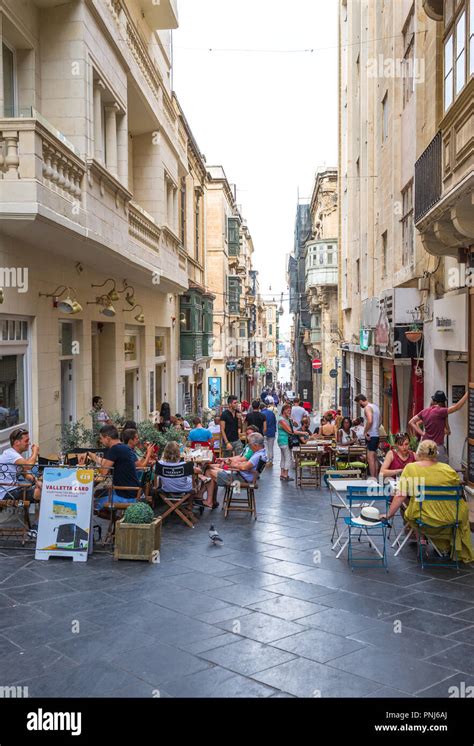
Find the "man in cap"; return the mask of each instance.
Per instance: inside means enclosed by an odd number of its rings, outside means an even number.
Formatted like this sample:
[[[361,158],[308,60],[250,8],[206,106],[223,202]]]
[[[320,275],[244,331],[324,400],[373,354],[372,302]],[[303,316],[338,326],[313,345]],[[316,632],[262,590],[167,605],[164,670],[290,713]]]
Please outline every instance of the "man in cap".
[[[452,414],[462,408],[466,402],[468,397],[467,393],[455,404],[449,407],[447,405],[447,398],[443,391],[438,390],[433,394],[430,406],[424,409],[412,418],[409,423],[417,435],[422,440],[432,440],[437,444],[439,453],[438,460],[444,463],[448,463],[448,457],[446,448],[444,443],[446,434],[448,430],[448,415]],[[424,430],[419,427],[422,422]]]

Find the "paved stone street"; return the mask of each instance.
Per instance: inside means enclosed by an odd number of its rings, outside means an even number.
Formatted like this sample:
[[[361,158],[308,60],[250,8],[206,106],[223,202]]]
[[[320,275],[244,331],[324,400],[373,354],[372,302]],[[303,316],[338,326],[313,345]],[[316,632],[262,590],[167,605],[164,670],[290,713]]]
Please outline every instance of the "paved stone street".
[[[27,685],[29,697],[154,697],[447,697],[450,686],[474,684],[474,607],[474,573],[468,567],[459,572],[439,568],[420,570],[413,548],[407,546],[398,558],[389,557],[389,572],[376,568],[351,571],[344,556],[337,560],[330,548],[332,521],[328,490],[299,490],[280,481],[278,465],[264,472],[257,495],[258,522],[243,514],[231,514],[226,522],[220,509],[205,515],[194,531],[173,520],[164,524],[161,565],[113,561],[110,554],[96,553],[86,565],[63,560],[36,562],[31,551],[2,550],[0,565],[1,594],[0,685]],[[207,532],[212,521],[225,541],[222,547],[211,546]],[[394,633],[394,619],[401,622],[401,632]]]

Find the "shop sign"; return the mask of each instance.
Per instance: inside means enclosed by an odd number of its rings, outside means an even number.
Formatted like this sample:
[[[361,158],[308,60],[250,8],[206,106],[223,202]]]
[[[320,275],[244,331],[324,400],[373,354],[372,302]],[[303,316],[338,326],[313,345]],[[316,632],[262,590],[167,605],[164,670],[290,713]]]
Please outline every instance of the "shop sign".
[[[226,363],[226,370],[229,372],[235,372],[237,368],[237,364],[236,361],[230,361]]]
[[[433,318],[432,345],[436,349],[454,352],[468,352],[467,317],[467,295],[463,293],[455,296],[451,296],[433,301]]]

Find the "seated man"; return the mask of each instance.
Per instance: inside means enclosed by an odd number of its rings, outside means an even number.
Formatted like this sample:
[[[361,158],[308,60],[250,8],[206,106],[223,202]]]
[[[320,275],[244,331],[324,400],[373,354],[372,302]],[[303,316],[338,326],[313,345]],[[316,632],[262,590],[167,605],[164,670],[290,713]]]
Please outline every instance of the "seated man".
[[[192,420],[193,428],[189,433],[188,437],[189,441],[193,444],[203,444],[201,443],[209,444],[212,440],[212,434],[210,430],[202,426],[202,420],[198,417],[196,417]]]
[[[140,481],[136,467],[137,456],[130,447],[120,441],[117,428],[113,425],[105,425],[99,432],[101,442],[105,449],[103,458],[89,451],[88,457],[98,465],[106,475],[109,469],[113,467],[113,475],[112,482],[114,487],[113,494],[113,502],[122,503],[136,503]],[[98,501],[97,508],[102,509],[106,503],[110,502],[110,495],[106,495]],[[138,488],[135,490],[125,490],[115,489],[116,486]]]
[[[249,458],[242,456],[237,456],[225,459],[219,459],[216,464],[209,467],[206,471],[206,476],[211,477],[215,492],[219,486],[230,486],[233,482],[238,481],[243,484],[252,482],[258,465],[262,459],[265,463],[267,459],[264,444],[264,436],[258,433],[249,436],[248,440],[248,444],[252,452]],[[225,466],[229,467],[228,470],[224,468]]]
[[[135,449],[139,446],[139,442],[140,440],[139,435],[136,429],[129,428],[124,430],[122,434],[123,443],[131,449],[133,457],[135,458],[135,468],[140,469],[145,468],[152,464],[154,460],[154,451],[155,449],[153,444],[146,444],[146,451],[144,456],[140,459],[139,459]]]
[[[31,456],[26,458],[22,455],[30,448],[29,432],[25,429],[19,428],[10,433],[10,448],[6,449],[0,456],[0,499],[33,499],[39,501],[41,494],[42,482],[35,477],[31,470],[32,466],[37,462],[40,448],[36,445],[31,445]],[[31,483],[27,490],[21,487],[8,488],[9,483],[13,485],[20,483]]]

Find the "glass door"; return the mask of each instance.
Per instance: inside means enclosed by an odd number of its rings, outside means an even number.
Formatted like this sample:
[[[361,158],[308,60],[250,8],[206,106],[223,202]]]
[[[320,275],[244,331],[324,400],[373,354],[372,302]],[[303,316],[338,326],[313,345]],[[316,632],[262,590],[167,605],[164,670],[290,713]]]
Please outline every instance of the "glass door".
[[[125,371],[125,412],[127,419],[138,422],[140,413],[139,400],[139,368]]]
[[[74,404],[73,377],[73,364],[71,360],[61,360],[60,364],[61,366],[61,425],[63,426],[73,422],[74,416],[73,408]]]

